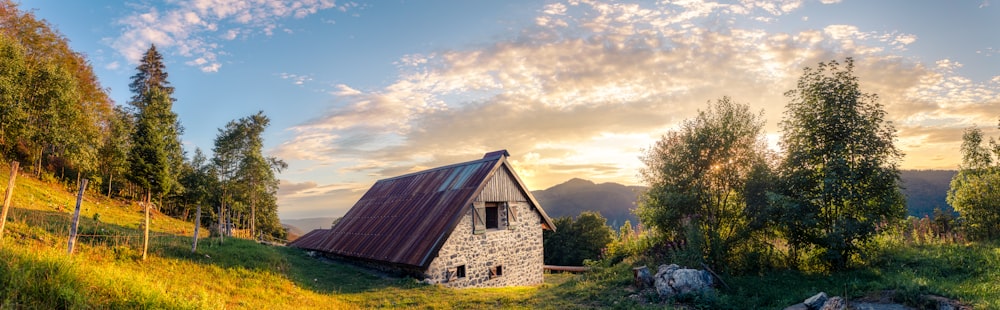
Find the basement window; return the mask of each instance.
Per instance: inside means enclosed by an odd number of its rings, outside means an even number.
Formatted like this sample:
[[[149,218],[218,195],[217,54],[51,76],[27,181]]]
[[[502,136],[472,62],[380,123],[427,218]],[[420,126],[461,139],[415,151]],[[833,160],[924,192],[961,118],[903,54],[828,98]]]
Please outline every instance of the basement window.
[[[465,278],[466,276],[466,267],[465,265],[461,265],[456,268],[456,277],[459,278]]]
[[[502,276],[503,274],[503,269],[502,265],[499,265],[490,269],[490,277],[491,279]]]

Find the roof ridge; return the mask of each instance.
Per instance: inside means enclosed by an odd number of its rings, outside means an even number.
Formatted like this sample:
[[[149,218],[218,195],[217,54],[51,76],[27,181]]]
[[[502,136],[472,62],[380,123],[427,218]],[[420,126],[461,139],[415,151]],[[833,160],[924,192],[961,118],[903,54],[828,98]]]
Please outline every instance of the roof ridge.
[[[376,183],[384,181],[388,181],[398,179],[405,178],[436,171],[446,169],[485,162],[494,161],[501,158],[496,157],[491,158],[485,158],[464,162],[452,164],[444,166],[437,167],[419,171],[397,176],[392,177],[378,180]]]

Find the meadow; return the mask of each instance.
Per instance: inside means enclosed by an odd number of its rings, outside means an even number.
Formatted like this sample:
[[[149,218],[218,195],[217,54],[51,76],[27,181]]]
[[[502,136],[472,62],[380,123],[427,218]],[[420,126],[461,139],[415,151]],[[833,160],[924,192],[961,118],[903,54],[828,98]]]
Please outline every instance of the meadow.
[[[582,274],[547,274],[542,286],[458,290],[423,284],[413,279],[387,277],[345,264],[315,257],[299,249],[265,245],[248,240],[228,238],[221,243],[202,228],[197,253],[190,252],[194,224],[154,213],[151,226],[152,236],[148,259],[140,260],[142,209],[137,205],[90,195],[83,202],[79,242],[73,255],[66,254],[69,221],[75,199],[72,188],[23,176],[18,177],[14,200],[0,247],[0,308],[29,309],[139,308],[150,309],[232,309],[247,308],[294,309],[415,308],[419,309],[482,308],[527,309],[591,309],[595,308],[660,309],[664,306],[713,309],[784,308],[819,292],[856,298],[891,292],[895,301],[918,307],[929,305],[920,297],[928,293],[957,299],[977,309],[1000,309],[1000,245],[995,243],[935,242],[911,243],[884,237],[862,267],[835,273],[777,270],[759,274],[723,277],[730,287],[714,294],[691,296],[678,300],[660,300],[652,293],[633,290],[631,268],[642,263],[654,267],[660,263],[632,256],[617,262],[594,262],[590,272]]]

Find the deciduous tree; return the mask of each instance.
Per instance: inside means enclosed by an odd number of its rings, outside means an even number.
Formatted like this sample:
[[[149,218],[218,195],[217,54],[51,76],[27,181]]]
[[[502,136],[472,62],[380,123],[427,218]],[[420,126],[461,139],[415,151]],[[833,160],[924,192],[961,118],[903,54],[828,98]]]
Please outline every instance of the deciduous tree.
[[[963,159],[959,171],[952,180],[950,188],[948,192],[947,201],[954,209],[959,212],[968,236],[974,239],[994,239],[1000,237],[1000,144],[995,139],[991,138],[989,143],[993,149],[984,146],[982,131],[977,128],[970,128],[964,133],[961,150]]]
[[[601,253],[613,239],[613,231],[606,224],[606,220],[600,213],[592,212],[584,212],[575,218],[565,217],[556,218],[553,223],[559,229],[555,231],[543,231],[544,264],[570,266],[581,266],[586,259],[596,260],[600,258]]]
[[[790,100],[785,117],[781,123],[784,160],[780,166],[781,186],[778,194],[772,196],[773,202],[782,209],[781,225],[793,250],[814,246],[824,251],[823,259],[833,268],[847,268],[851,255],[858,252],[861,246],[878,232],[879,223],[900,219],[905,214],[905,202],[900,190],[898,162],[902,155],[895,147],[895,131],[876,95],[862,92],[857,78],[854,74],[854,60],[849,57],[843,64],[833,61],[821,63],[815,68],[805,68],[796,88],[785,93]]]
[[[691,119],[684,121],[680,128],[668,133],[643,155],[642,159],[646,166],[641,172],[641,176],[650,189],[642,196],[637,212],[642,223],[658,231],[664,238],[678,241],[688,240],[694,246],[700,246],[702,255],[709,263],[722,267],[727,266],[742,247],[751,245],[756,231],[760,231],[763,226],[758,224],[765,210],[754,203],[753,198],[761,196],[765,188],[753,185],[753,177],[765,175],[769,171],[767,150],[764,138],[762,112],[755,114],[745,105],[735,103],[728,97],[723,97]]]

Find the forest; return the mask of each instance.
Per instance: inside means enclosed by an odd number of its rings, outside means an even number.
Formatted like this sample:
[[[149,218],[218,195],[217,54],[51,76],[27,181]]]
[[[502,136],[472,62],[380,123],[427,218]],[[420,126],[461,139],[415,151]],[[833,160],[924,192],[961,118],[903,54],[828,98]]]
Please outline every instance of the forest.
[[[85,56],[70,49],[67,39],[49,24],[20,9],[11,0],[2,0],[0,4],[0,156],[6,161],[23,162],[22,170],[37,178],[60,182],[72,190],[83,178],[89,181],[89,191],[112,197],[150,204],[157,212],[187,220],[194,220],[196,211],[203,210],[202,224],[233,231],[242,231],[246,236],[282,239],[286,236],[277,217],[277,174],[288,166],[283,161],[263,154],[263,135],[270,121],[263,111],[233,120],[219,129],[210,158],[201,149],[185,150],[180,139],[184,130],[181,117],[172,111],[175,100],[162,55],[151,45],[144,54],[128,86],[132,96],[124,105],[112,102],[105,87],[98,80]]]

